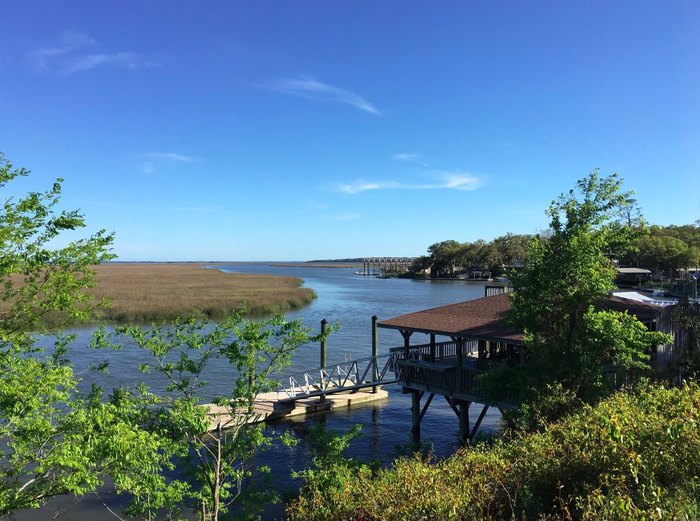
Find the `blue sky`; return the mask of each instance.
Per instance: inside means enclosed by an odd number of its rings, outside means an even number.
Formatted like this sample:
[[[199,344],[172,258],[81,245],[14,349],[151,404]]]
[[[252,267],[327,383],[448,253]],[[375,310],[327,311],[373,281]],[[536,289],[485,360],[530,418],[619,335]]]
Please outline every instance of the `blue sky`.
[[[685,224],[700,219],[700,3],[694,1],[510,1],[506,2],[318,1],[76,1],[26,1],[5,3],[0,21],[0,149],[13,163],[33,170],[31,176],[12,186],[13,192],[47,188],[55,177],[65,177],[63,204],[83,211],[91,228],[116,231],[115,251],[122,260],[300,260],[378,255],[421,255],[436,241],[490,239],[507,232],[530,233],[547,227],[544,211],[550,201],[596,167],[604,174],[618,172],[636,195],[649,222],[661,224]]]

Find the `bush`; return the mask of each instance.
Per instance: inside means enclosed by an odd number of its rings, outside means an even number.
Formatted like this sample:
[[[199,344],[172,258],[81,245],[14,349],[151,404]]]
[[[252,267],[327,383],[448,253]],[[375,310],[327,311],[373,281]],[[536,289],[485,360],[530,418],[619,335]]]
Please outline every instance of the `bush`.
[[[518,434],[510,440],[463,450],[443,461],[433,462],[420,457],[398,459],[391,469],[376,471],[361,465],[352,468],[343,462],[343,473],[331,466],[325,471],[344,478],[344,483],[329,490],[322,487],[323,479],[317,473],[307,478],[300,495],[288,508],[291,519],[322,519],[331,511],[334,519],[607,519],[696,519],[700,516],[700,388],[695,384],[672,389],[649,385],[635,392],[621,392],[593,407],[587,406],[579,412],[534,434]]]

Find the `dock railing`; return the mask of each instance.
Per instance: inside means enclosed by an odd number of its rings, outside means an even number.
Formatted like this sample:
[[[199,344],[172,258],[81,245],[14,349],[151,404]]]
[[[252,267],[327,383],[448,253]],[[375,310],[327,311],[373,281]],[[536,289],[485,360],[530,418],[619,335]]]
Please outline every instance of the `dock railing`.
[[[457,358],[457,343],[453,341],[435,343],[435,354],[433,359],[431,344],[422,344],[410,346],[409,349],[408,359],[413,360],[436,361]],[[475,340],[465,342],[461,353],[465,357],[472,355],[478,351],[478,342]],[[405,360],[405,347],[394,347],[390,349],[390,353],[398,353],[398,360]]]
[[[478,341],[465,341],[462,348],[462,354],[463,366],[458,368],[457,343],[453,341],[409,346],[407,358],[405,347],[391,348],[390,352],[398,355],[396,363],[398,381],[405,387],[443,394],[449,396],[457,394],[476,394],[478,390],[478,378],[486,369],[478,366],[472,355],[478,351]]]
[[[318,396],[388,384],[397,382],[398,376],[396,362],[399,357],[397,353],[391,352],[386,354],[330,364],[320,368],[291,375],[279,382],[277,392],[277,401],[291,401],[314,396]]]

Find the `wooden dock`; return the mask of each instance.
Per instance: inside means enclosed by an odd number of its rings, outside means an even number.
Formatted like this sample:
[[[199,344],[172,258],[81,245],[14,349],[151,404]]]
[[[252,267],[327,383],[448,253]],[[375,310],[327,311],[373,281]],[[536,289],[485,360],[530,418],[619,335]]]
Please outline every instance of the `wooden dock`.
[[[321,412],[332,411],[337,409],[350,407],[354,405],[388,399],[388,392],[382,388],[377,388],[376,392],[372,392],[372,387],[353,391],[341,392],[326,395],[324,400],[317,396],[304,398],[293,401],[280,401],[276,392],[259,394],[255,401],[255,412],[248,418],[247,423],[254,423],[272,421]],[[214,404],[204,404],[210,410],[207,414],[209,421],[209,430],[225,429],[229,426],[233,426],[236,422],[227,407]]]

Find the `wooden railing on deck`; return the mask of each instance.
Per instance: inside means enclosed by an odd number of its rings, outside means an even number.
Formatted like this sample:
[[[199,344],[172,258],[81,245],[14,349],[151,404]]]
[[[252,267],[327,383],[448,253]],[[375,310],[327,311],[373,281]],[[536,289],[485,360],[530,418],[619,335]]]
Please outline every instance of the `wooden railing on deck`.
[[[460,394],[474,395],[478,393],[478,376],[484,372],[474,367],[464,367],[460,368],[452,364],[419,360],[400,360],[398,364],[399,380],[405,387],[434,392],[448,396]]]
[[[440,342],[435,344],[435,358],[432,360],[431,355],[431,344],[426,344],[414,345],[409,347],[409,353],[408,360],[441,361],[439,360],[457,358],[457,344],[453,341],[448,342]],[[478,351],[478,342],[474,340],[464,342],[462,354],[465,357]],[[399,360],[405,359],[404,353],[404,347],[392,347],[389,352],[399,352]]]

